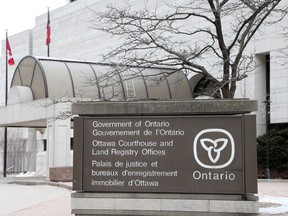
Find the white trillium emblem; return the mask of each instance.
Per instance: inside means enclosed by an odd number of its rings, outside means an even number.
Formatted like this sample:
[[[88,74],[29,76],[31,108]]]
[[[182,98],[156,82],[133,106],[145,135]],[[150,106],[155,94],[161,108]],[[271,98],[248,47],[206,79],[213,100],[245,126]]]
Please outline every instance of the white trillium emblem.
[[[227,145],[228,141],[229,140],[225,138],[221,138],[214,140],[208,138],[204,138],[199,140],[203,148],[208,152],[208,156],[211,162],[215,164],[219,159],[221,154],[221,152]]]
[[[231,164],[234,159],[235,155],[235,145],[233,137],[227,130],[219,128],[210,128],[201,130],[195,137],[193,144],[193,152],[195,160],[201,167],[211,169],[221,169],[226,167]],[[225,157],[221,157],[221,153],[225,155]],[[222,160],[219,159],[222,158]]]

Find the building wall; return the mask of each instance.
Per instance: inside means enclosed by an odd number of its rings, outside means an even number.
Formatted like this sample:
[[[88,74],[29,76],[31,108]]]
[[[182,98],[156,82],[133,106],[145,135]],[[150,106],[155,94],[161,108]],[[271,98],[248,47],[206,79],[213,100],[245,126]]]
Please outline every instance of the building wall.
[[[279,23],[267,26],[264,26],[261,28],[254,41],[253,51],[255,51],[256,57],[256,62],[258,59],[258,68],[253,72],[257,78],[254,82],[254,98],[259,101],[260,111],[262,110],[261,107],[263,108],[264,94],[264,90],[266,71],[263,66],[265,63],[264,56],[270,54],[270,120],[271,124],[288,123],[288,53],[288,43],[287,36],[288,32],[287,30],[288,16],[285,16]],[[279,8],[285,8],[288,4],[288,0],[283,0]],[[278,18],[274,16],[273,19],[269,19],[272,21]],[[263,59],[259,63],[259,58]]]
[[[83,0],[81,1],[76,1],[61,8],[50,12],[51,28],[51,34],[50,55],[51,57],[92,61],[100,61],[99,54],[103,52],[103,49],[107,48],[107,43],[103,42],[107,40],[107,35],[99,34],[93,29],[89,27],[93,12],[89,9],[100,7],[103,2],[98,3],[94,1]],[[46,30],[47,15],[44,14],[36,18],[36,24],[33,30],[33,42],[34,46],[33,50],[33,54],[37,56],[47,56],[47,47],[45,46]],[[112,43],[110,39],[109,46]]]

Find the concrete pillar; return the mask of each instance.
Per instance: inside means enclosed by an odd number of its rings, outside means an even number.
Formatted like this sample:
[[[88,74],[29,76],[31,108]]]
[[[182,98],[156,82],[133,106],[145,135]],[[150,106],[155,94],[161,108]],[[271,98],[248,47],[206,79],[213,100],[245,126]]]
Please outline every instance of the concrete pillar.
[[[27,147],[26,145],[27,151],[26,149],[27,154],[25,158],[26,161],[24,162],[26,163],[25,166],[26,166],[28,171],[35,171],[36,169],[36,160],[37,146],[36,133],[36,129],[32,128],[30,128],[29,127],[28,132]]]
[[[255,69],[255,73],[252,77],[253,79],[247,81],[251,84],[249,89],[252,89],[253,86],[257,86],[257,91],[254,91],[254,95],[251,96],[251,98],[254,98],[260,102],[258,102],[257,123],[257,130],[258,134],[256,135],[261,135],[266,133],[266,127],[267,129],[266,120],[266,106],[265,102],[266,96],[266,80],[265,55],[256,55],[255,57],[255,61],[258,66]]]
[[[62,119],[58,117],[61,115],[62,110],[66,110],[65,107],[68,104],[55,104],[48,108],[49,116],[50,116],[47,121],[47,162],[48,170],[47,177],[52,178],[54,168],[62,168],[66,169],[71,166],[71,160],[72,160],[71,156],[70,147],[71,125],[71,119],[68,117]],[[72,166],[71,168],[71,174],[72,172]],[[59,169],[57,169],[58,173]]]
[[[70,149],[70,119],[65,119],[67,120],[57,120],[49,123],[47,127],[48,133],[47,147],[48,153],[48,164],[49,168],[52,167],[67,166],[71,164]]]

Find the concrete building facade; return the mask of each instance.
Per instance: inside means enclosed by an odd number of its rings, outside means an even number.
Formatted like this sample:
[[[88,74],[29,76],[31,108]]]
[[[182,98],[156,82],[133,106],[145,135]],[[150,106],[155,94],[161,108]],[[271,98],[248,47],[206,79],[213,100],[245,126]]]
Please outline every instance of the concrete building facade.
[[[287,16],[276,25],[268,26],[263,26],[250,45],[248,52],[254,53],[254,59],[257,66],[254,71],[250,72],[247,78],[238,83],[236,98],[247,98],[258,101],[257,124],[257,135],[265,133],[270,128],[279,128],[288,126],[288,67],[287,52],[288,42],[287,38],[284,34],[287,29],[288,18]],[[104,10],[106,6],[116,1],[113,0],[104,1],[86,0],[78,0],[76,1],[68,1],[66,5],[50,12],[51,28],[51,32],[50,57],[62,59],[70,59],[95,62],[101,62],[101,55],[118,43],[118,38],[110,36],[104,33],[91,28],[91,22],[94,12]],[[35,165],[35,170],[47,171],[47,162],[45,153],[47,142],[55,142],[54,149],[50,147],[50,162],[49,167],[58,166],[70,166],[72,163],[71,159],[70,144],[71,130],[70,121],[57,119],[57,121],[47,122],[39,128],[29,130],[35,130],[38,142],[42,150],[37,153],[38,161]],[[13,77],[15,69],[22,58],[28,55],[35,56],[47,56],[46,33],[47,14],[43,14],[35,18],[35,25],[33,28],[8,37],[12,48],[15,65],[8,68],[9,86]],[[5,84],[5,65],[5,61],[2,57],[1,61],[0,82],[0,104],[4,106]],[[13,104],[21,110],[20,114],[25,116],[26,109],[21,105]],[[44,112],[46,116],[49,116],[47,109],[42,107],[37,107],[39,113]],[[59,104],[48,108],[49,110],[62,109],[64,105]],[[158,8],[165,7],[163,1],[156,1]],[[5,41],[2,41],[2,56],[5,56]],[[288,0],[282,0],[282,6],[288,6]],[[64,151],[65,157],[61,154],[57,155],[58,151]],[[141,8],[143,5],[139,3],[137,7]]]

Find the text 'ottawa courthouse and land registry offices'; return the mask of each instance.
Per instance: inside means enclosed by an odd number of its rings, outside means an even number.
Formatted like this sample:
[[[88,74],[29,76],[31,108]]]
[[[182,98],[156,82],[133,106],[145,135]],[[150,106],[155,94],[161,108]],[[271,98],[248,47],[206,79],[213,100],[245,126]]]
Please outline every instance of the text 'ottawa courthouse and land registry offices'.
[[[83,133],[84,145],[83,150],[84,154],[83,191],[153,192],[190,193],[243,193],[244,183],[244,162],[242,158],[244,138],[243,134],[245,118],[251,118],[246,116],[208,117],[199,116],[163,117],[121,117],[81,117],[84,123]]]

